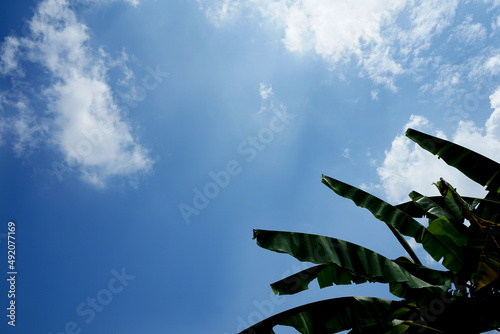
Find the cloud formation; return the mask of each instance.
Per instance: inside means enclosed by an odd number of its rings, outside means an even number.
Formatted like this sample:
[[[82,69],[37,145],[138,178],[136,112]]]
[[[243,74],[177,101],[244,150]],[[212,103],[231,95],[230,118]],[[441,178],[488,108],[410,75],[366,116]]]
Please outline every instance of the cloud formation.
[[[29,35],[24,37],[7,37],[1,47],[0,62],[0,73],[13,76],[18,81],[24,73],[26,82],[30,77],[29,71],[22,68],[22,61],[34,63],[49,74],[48,81],[43,87],[41,94],[46,102],[46,109],[28,113],[25,104],[16,103],[13,107],[17,112],[8,119],[15,124],[14,130],[19,138],[14,144],[15,153],[21,154],[34,145],[34,134],[44,135],[45,141],[56,145],[62,154],[65,163],[79,171],[86,181],[102,187],[108,177],[116,175],[129,176],[139,172],[147,171],[152,167],[153,161],[149,156],[148,150],[141,146],[131,134],[132,130],[114,101],[112,90],[106,80],[107,65],[104,57],[91,49],[88,45],[89,38],[88,27],[79,21],[66,0],[45,0],[39,4],[29,24]],[[41,118],[43,112],[48,112],[50,118]],[[10,92],[8,101],[12,101],[14,93]]]
[[[413,189],[427,195],[437,194],[436,189],[431,185],[442,177],[452,184],[460,194],[465,196],[482,197],[486,194],[483,187],[470,180],[456,169],[449,166],[441,160],[424,150],[404,136],[403,132],[393,140],[390,150],[385,151],[385,159],[377,170],[381,182],[381,186],[390,202],[398,203],[408,200],[407,194]],[[433,130],[434,126],[423,116],[412,115],[409,122],[404,126],[404,130],[408,128],[414,128],[441,138],[446,139],[468,148],[496,161],[500,161],[500,102],[500,86],[490,97],[490,103],[493,111],[483,126],[478,126],[470,120],[460,121],[452,137],[448,139],[443,132]]]
[[[421,1],[385,0],[322,1],[312,0],[285,1],[281,0],[198,0],[209,20],[217,26],[221,26],[241,16],[258,17],[273,24],[276,29],[281,32],[283,45],[291,52],[301,54],[311,53],[319,56],[333,69],[349,64],[354,64],[358,67],[360,75],[368,78],[378,85],[382,85],[394,92],[398,92],[397,77],[408,76],[418,83],[425,77],[433,78],[433,73],[442,73],[438,83],[457,85],[464,72],[454,73],[446,70],[453,69],[456,65],[447,55],[448,50],[443,45],[447,43],[461,44],[464,48],[493,39],[495,34],[489,34],[488,29],[494,31],[500,26],[498,16],[492,18],[491,27],[486,27],[475,21],[472,15],[462,16],[457,7],[468,5],[455,0],[425,0]],[[495,54],[494,48],[496,44],[493,40],[491,45],[483,50],[484,55]],[[421,89],[426,90],[434,86],[427,82]],[[439,43],[439,48],[434,48],[430,52],[432,44]],[[456,68],[460,70],[467,70],[468,65]],[[455,92],[451,86],[445,93]],[[433,90],[439,92],[440,86]]]

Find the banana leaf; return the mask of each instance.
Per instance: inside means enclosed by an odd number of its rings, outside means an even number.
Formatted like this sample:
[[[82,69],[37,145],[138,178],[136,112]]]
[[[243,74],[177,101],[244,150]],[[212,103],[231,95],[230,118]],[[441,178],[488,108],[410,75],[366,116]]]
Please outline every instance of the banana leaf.
[[[412,315],[416,311],[413,305],[403,301],[394,301],[380,298],[362,297],[344,297],[320,301],[294,308],[270,317],[258,323],[239,333],[240,334],[274,334],[273,328],[278,325],[291,326],[303,334],[322,333],[322,334],[337,333],[345,330],[354,329],[358,332],[363,332],[362,328],[369,328],[377,325],[385,330],[390,330],[395,326],[392,322],[396,317],[400,317],[404,320]],[[382,324],[388,324],[383,327]]]
[[[420,229],[421,225],[410,217],[404,215],[404,213],[394,209],[394,207],[374,196],[362,190],[337,180],[324,175],[322,175],[322,182],[339,195],[352,200],[359,206],[367,209],[378,219],[384,222],[389,228],[403,247],[417,264],[422,264],[418,257],[401,234],[411,233],[411,234],[415,233]],[[402,218],[408,222],[404,225],[400,224],[396,226],[397,222]],[[400,231],[400,228],[405,228],[406,226],[410,228],[410,231]],[[419,225],[414,226],[411,223],[412,220]]]
[[[412,199],[411,201],[405,202],[394,206],[398,209],[402,211],[411,217],[416,218],[420,218],[429,217],[429,212],[425,210],[421,207],[416,204]],[[446,204],[442,196],[428,196],[427,199],[433,202],[438,206],[442,208],[446,207]],[[477,204],[485,200],[481,199],[472,197],[462,197],[465,201],[471,205]],[[420,194],[413,192],[408,195],[412,198],[412,193]]]
[[[424,226],[402,211],[386,202],[362,190],[324,175],[323,174],[322,182],[339,195],[352,200],[356,205],[367,209],[378,219],[386,223],[386,225],[395,229],[404,235],[414,238],[417,243],[421,243],[426,251],[435,259],[439,256],[444,257],[443,264],[448,269],[452,270],[456,273],[463,267],[463,258],[459,256],[457,252],[447,240],[443,240],[439,234],[434,234],[432,230],[428,230]],[[417,264],[421,264],[421,262],[415,259],[416,255],[405,240],[398,239]]]
[[[439,218],[431,221],[427,230],[431,234],[438,237],[443,247],[434,248],[432,252],[428,252],[435,261],[439,261],[443,257],[443,266],[452,270],[455,265],[455,259],[459,259],[463,262],[465,249],[468,240],[467,236],[457,230],[449,220],[444,217]],[[427,250],[425,243],[423,245],[425,250]]]
[[[449,212],[453,215],[454,219],[455,220],[463,221],[464,217],[463,212],[463,207],[467,205],[463,200],[458,194],[453,187],[442,178],[437,182],[435,184],[440,192],[445,202]]]
[[[487,190],[500,193],[500,164],[482,155],[457,144],[423,133],[413,129],[406,130],[406,136],[423,148],[431,153],[440,157],[449,165],[455,167],[472,180],[484,186],[487,186]]]
[[[449,289],[451,280],[442,279],[439,285],[429,283],[414,275],[400,264],[364,247],[339,239],[316,235],[302,233],[258,230],[254,230],[254,236],[259,246],[272,251],[286,253],[293,256],[299,260],[315,263],[320,265],[302,271],[283,280],[277,282],[272,285],[273,290],[280,294],[292,294],[305,290],[313,279],[317,278],[321,288],[335,284],[337,285],[370,282],[389,283],[391,293],[400,298],[410,297],[414,298],[431,294],[439,294]]]
[[[434,201],[434,200],[415,191],[412,191],[409,195],[413,202],[425,212],[428,217],[434,218],[438,218],[443,216],[450,220],[455,220],[455,218],[450,212]]]

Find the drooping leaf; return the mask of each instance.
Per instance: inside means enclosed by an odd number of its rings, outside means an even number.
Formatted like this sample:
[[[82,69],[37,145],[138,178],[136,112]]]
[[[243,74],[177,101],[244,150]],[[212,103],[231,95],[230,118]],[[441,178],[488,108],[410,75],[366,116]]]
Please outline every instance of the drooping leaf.
[[[408,318],[414,310],[414,306],[403,301],[394,301],[380,298],[362,297],[344,297],[320,301],[294,308],[268,318],[239,333],[242,334],[269,334],[274,333],[272,329],[278,325],[291,326],[303,334],[323,333],[321,334],[337,333],[346,330],[355,329],[357,333],[362,332],[362,328],[378,325],[387,324],[385,330],[391,330],[393,327],[392,321],[397,315],[403,319]]]
[[[391,291],[393,290],[398,297],[408,297],[412,294],[408,291],[414,288],[405,283],[397,282],[387,282],[378,278],[363,274],[357,274],[333,264],[320,264],[291,275],[270,285],[274,292],[281,295],[295,294],[308,289],[311,282],[316,278],[320,289],[334,285],[340,285],[359,284],[369,282],[389,283]],[[417,289],[423,288],[428,289],[432,284],[443,290],[451,286],[451,276],[449,272],[435,270],[416,264],[405,258],[401,257],[393,261],[419,279],[427,283],[427,284]],[[416,290],[415,293],[420,293]]]
[[[464,147],[442,139],[422,133],[412,129],[408,129],[406,135],[424,149],[441,158],[449,165],[454,167],[474,181],[486,187],[489,192],[484,200],[480,203],[477,211],[479,216],[487,220],[499,223],[500,219],[499,208],[500,210],[500,164],[476,152],[470,150]]]
[[[272,285],[273,289],[279,293],[295,293],[307,289],[308,285],[313,279],[318,278],[319,287],[329,286],[333,284],[345,284],[371,282],[389,283],[391,292],[399,297],[416,296],[418,293],[425,296],[428,292],[439,293],[446,290],[449,286],[431,284],[413,275],[401,265],[373,251],[358,245],[339,239],[316,235],[302,233],[258,230],[254,230],[254,236],[257,240],[257,244],[266,249],[291,255],[301,261],[306,261],[322,265],[307,269],[284,280],[279,281]]]
[[[448,283],[454,276],[451,271],[444,271],[432,269],[428,267],[414,263],[409,259],[403,256],[393,260],[393,261],[400,265],[408,271],[413,275],[431,284],[436,285],[444,285]]]
[[[489,190],[498,193],[500,192],[500,164],[478,153],[456,144],[418,131],[413,129],[407,129],[406,136],[423,148],[431,153],[440,157],[449,165],[455,167],[472,180],[484,186]]]
[[[402,234],[414,238],[416,242],[421,243],[426,251],[434,258],[438,256],[445,257],[443,264],[446,263],[446,268],[457,272],[463,267],[463,259],[457,255],[456,251],[451,247],[447,241],[443,241],[439,235],[435,235],[432,231],[428,230],[421,224],[411,217],[399,209],[380,199],[360,189],[331,178],[327,176],[323,176],[322,182],[339,195],[352,200],[357,205],[367,209],[378,219],[385,222],[388,226],[393,227]],[[400,243],[407,249],[410,248],[406,241]],[[420,261],[413,260],[420,265]],[[410,255],[414,254],[412,249]]]
[[[419,259],[407,242],[401,234],[416,234],[421,229],[421,225],[405,214],[391,205],[372,195],[362,190],[324,175],[322,177],[322,182],[340,196],[350,199],[355,202],[356,205],[367,209],[378,219],[384,222],[389,228],[403,247],[415,262],[421,264]]]

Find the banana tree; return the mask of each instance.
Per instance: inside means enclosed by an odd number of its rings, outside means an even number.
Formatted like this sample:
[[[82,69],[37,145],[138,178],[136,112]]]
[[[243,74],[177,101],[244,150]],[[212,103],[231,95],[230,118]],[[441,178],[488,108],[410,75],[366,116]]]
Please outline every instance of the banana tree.
[[[327,176],[322,175],[322,182],[337,194],[352,201],[358,206],[368,210],[388,227],[409,256],[390,259],[359,245],[331,237],[301,233],[261,230],[254,230],[254,238],[259,246],[275,252],[286,253],[301,261],[311,262],[315,265],[272,284],[273,292],[281,295],[294,294],[304,291],[316,280],[320,288],[336,285],[357,284],[368,282],[386,283],[396,300],[366,297],[347,297],[324,300],[301,306],[270,317],[245,330],[239,334],[270,334],[277,325],[291,326],[301,333],[335,333],[347,330],[354,333],[480,333],[500,328],[500,206],[500,164],[473,151],[448,141],[422,133],[408,128],[406,135],[423,148],[459,170],[472,180],[487,188],[488,194],[482,199],[460,196],[452,186],[442,178],[435,183],[441,196],[428,197],[414,191],[409,194],[411,201],[394,206],[362,190]],[[413,237],[434,260],[441,261],[446,270],[436,270],[423,265],[404,237]],[[426,227],[415,218],[427,218],[429,223]]]

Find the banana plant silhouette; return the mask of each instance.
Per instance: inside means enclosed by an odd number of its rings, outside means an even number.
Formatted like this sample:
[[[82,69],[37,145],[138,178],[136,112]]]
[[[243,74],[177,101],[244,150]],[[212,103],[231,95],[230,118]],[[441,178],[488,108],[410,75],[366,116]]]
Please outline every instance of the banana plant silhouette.
[[[368,282],[388,283],[389,290],[398,300],[354,296],[330,299],[307,304],[270,317],[244,330],[241,334],[274,333],[273,328],[278,325],[291,326],[301,333],[335,333],[348,330],[352,333],[478,333],[500,328],[500,292],[500,164],[471,150],[453,143],[409,128],[405,135],[423,148],[459,170],[472,180],[487,188],[488,194],[482,199],[460,196],[453,187],[442,178],[435,183],[441,196],[428,197],[414,191],[409,194],[411,201],[394,206],[362,190],[327,176],[322,175],[322,182],[337,194],[351,200],[358,206],[368,210],[388,227],[410,256],[390,259],[359,245],[331,237],[300,233],[263,230],[254,230],[254,238],[259,246],[272,251],[291,255],[300,261],[312,262],[314,266],[270,285],[276,294],[284,295],[298,293],[308,289],[309,284],[315,279],[321,288],[335,285],[358,284]],[[414,238],[433,259],[441,262],[447,270],[441,271],[424,267],[403,236]],[[424,226],[414,218],[428,218],[429,226]]]

